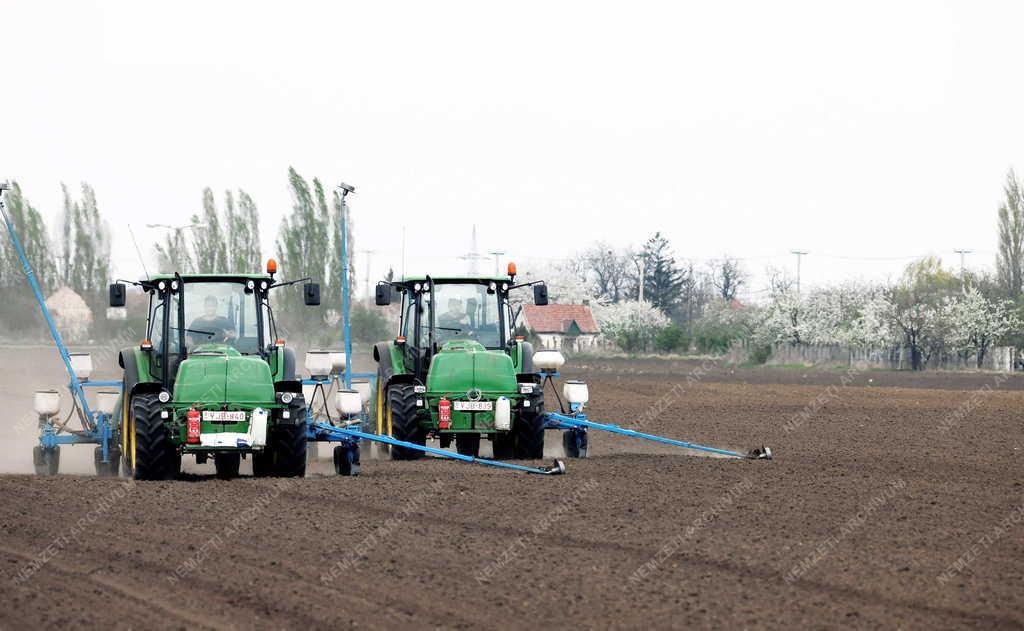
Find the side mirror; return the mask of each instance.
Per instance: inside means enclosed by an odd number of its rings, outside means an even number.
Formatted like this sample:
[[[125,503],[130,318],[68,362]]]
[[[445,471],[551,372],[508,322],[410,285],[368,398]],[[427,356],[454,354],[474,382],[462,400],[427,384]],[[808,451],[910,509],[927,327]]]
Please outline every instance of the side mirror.
[[[109,285],[109,306],[117,308],[126,306],[126,286],[122,283],[114,283]]]
[[[306,306],[318,306],[321,304],[320,295],[320,286],[316,283],[306,283],[304,286],[304,301]]]
[[[534,299],[535,306],[544,306],[549,304],[548,291],[546,284],[533,285]]]
[[[392,291],[391,286],[383,283],[377,283],[375,290],[375,304],[378,306],[386,306],[391,304],[391,293]]]

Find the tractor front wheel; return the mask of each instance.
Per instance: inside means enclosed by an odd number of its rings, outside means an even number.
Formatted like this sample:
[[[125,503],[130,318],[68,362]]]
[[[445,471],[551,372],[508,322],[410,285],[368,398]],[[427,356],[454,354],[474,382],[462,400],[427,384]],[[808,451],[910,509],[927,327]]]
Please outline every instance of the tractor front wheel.
[[[307,430],[305,421],[297,425],[290,425],[278,424],[272,430],[271,437],[263,453],[254,455],[253,464],[254,475],[258,477],[268,476],[285,477],[304,477],[306,472]],[[305,418],[306,410],[302,408],[298,410],[299,418]]]
[[[515,454],[515,448],[514,437],[511,432],[498,432],[493,435],[492,442],[493,459],[498,460],[508,460],[513,458]]]
[[[426,445],[426,432],[419,426],[416,402],[417,395],[412,384],[398,384],[387,388],[387,413],[392,433],[392,437],[399,440],[420,445]],[[393,446],[391,450],[392,460],[410,460],[420,458],[424,453],[417,450],[397,446]]]
[[[468,434],[460,433],[455,436],[456,449],[459,454],[468,456],[479,457],[480,438],[480,434],[476,433],[470,433]]]
[[[156,395],[148,394],[141,394],[131,398],[132,424],[134,428],[134,438],[133,471],[135,480],[171,480],[180,472],[180,457],[175,451],[167,428],[160,415],[160,403]]]
[[[213,457],[217,478],[225,480],[236,478],[239,473],[241,458],[240,452],[223,452],[221,453],[215,453]]]

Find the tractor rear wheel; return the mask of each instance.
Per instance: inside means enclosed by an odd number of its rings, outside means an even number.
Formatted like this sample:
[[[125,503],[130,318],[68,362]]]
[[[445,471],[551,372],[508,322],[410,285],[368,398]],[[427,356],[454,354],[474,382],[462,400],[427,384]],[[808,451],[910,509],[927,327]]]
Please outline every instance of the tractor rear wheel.
[[[156,395],[148,394],[140,394],[132,398],[131,403],[132,424],[134,428],[134,456],[133,461],[134,479],[139,480],[171,480],[180,472],[180,456],[176,453],[167,428],[160,415],[160,403]]]
[[[480,439],[480,434],[476,433],[470,433],[468,434],[460,433],[455,435],[456,450],[460,454],[475,457],[479,457]]]
[[[542,398],[536,397],[531,402],[531,406],[522,409],[518,418],[514,420],[512,434],[514,435],[515,455],[516,459],[542,459],[544,455],[545,416]]]
[[[372,432],[378,435],[390,435],[390,430],[387,420],[387,382],[389,378],[388,372],[383,365],[378,367],[374,400],[372,419]],[[383,443],[374,443],[379,454],[386,455],[390,455],[390,445]]]
[[[221,453],[215,453],[213,457],[217,478],[226,480],[236,478],[239,473],[241,458],[240,452],[223,452]]]
[[[297,425],[290,425],[278,424],[273,429],[271,439],[264,451],[263,458],[254,458],[254,474],[259,475],[271,475],[279,477],[304,477],[306,472],[307,429],[305,421]],[[303,407],[300,411],[301,418],[305,418],[306,411]],[[269,463],[265,461],[259,462],[269,456]],[[257,465],[258,461],[261,471],[257,473]]]
[[[44,448],[38,445],[33,448],[33,462],[36,475],[41,476],[53,476],[58,474],[59,470],[60,450],[58,445],[50,448]]]
[[[419,425],[416,401],[417,396],[412,384],[398,384],[387,388],[387,416],[392,434],[395,439],[420,445],[426,445],[426,433]],[[392,445],[391,454],[393,460],[410,460],[420,458],[424,453],[416,450]]]

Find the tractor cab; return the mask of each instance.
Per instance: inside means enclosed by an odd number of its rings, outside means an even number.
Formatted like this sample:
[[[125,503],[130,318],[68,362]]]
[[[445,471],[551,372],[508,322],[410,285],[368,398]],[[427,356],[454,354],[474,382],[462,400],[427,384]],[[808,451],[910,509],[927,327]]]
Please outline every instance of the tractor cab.
[[[515,265],[510,263],[508,276],[485,277],[455,276],[434,277],[428,276],[406,278],[400,282],[378,283],[376,290],[376,305],[381,306],[389,305],[397,292],[401,299],[399,340],[404,344],[410,370],[420,379],[424,379],[433,357],[441,351],[470,348],[464,343],[471,342],[482,349],[502,352],[512,357],[518,367],[522,368],[519,354],[521,339],[517,340],[515,331],[518,314],[509,299],[514,289],[533,287],[535,305],[548,305],[547,286],[541,281],[519,284],[514,283]]]
[[[168,389],[172,388],[181,365],[189,356],[216,353],[257,358],[272,363],[277,349],[277,329],[268,296],[273,288],[295,284],[274,282],[273,273],[228,275],[220,274],[162,275],[137,283],[149,296],[146,337],[141,349],[148,352],[148,377],[159,381]],[[126,289],[121,283],[110,286],[110,306],[124,306]],[[308,282],[305,287],[305,301],[307,305],[319,305],[319,286]]]

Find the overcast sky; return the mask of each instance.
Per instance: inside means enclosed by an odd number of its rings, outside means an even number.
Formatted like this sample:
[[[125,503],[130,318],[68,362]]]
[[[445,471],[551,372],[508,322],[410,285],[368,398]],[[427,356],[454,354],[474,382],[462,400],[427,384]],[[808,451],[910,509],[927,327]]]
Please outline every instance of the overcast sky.
[[[518,260],[566,257],[598,238],[619,246],[639,244],[658,229],[669,237],[679,258],[739,257],[757,275],[768,265],[794,267],[793,248],[805,249],[804,284],[896,275],[909,258],[933,252],[958,265],[953,248],[973,248],[972,268],[993,265],[997,209],[1007,168],[1024,168],[1024,84],[1021,80],[1023,5],[1018,2],[813,2],[587,3],[232,3],[44,2],[1,0],[0,35],[3,81],[0,178],[17,179],[35,206],[53,223],[61,206],[60,183],[90,182],[114,231],[114,266],[121,276],[142,274],[125,226],[131,223],[145,252],[161,234],[145,223],[183,223],[200,208],[201,189],[245,188],[262,212],[264,256],[271,255],[279,220],[290,208],[286,174],[290,165],[309,178],[351,183],[357,248],[375,250],[373,276],[400,265],[402,225],[407,231],[407,271],[460,271],[466,262],[448,257],[469,251],[472,224],[478,225],[479,251],[503,250]],[[367,256],[358,252],[360,282]]]

